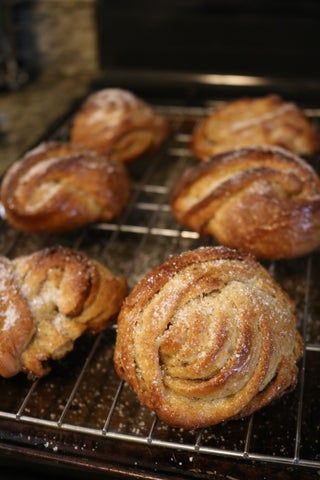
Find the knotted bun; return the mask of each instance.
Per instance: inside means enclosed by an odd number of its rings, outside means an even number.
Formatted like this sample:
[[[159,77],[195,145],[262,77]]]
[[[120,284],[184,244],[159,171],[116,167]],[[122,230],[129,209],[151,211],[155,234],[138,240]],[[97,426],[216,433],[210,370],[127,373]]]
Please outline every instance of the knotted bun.
[[[105,89],[90,95],[74,118],[71,133],[71,139],[74,143],[86,146],[119,162],[130,162],[150,150],[157,148],[168,134],[168,122],[160,115],[156,114],[151,107],[131,93],[120,89]]]
[[[227,103],[216,109],[196,126],[192,139],[192,149],[196,157],[202,160],[206,160],[216,154],[242,147],[267,144],[284,147],[298,154],[311,155],[320,148],[319,135],[302,110],[293,103],[286,102],[280,97],[276,95],[270,95],[265,97],[252,99],[245,98]]]
[[[295,327],[296,319],[291,301],[265,270],[251,258],[223,247],[203,248],[172,257],[143,278],[127,298],[120,313],[114,360],[117,373],[131,385],[142,403],[153,411],[168,424],[185,428],[194,428],[212,425],[235,416],[244,416],[262,407],[295,385],[297,376],[297,361],[301,354],[302,340]]]
[[[86,331],[97,332],[105,328],[119,309],[126,293],[126,283],[124,279],[115,277],[105,266],[77,251],[60,247],[41,250],[28,256],[16,258],[12,262],[0,256],[0,283],[1,287],[0,320],[0,375],[6,377],[12,376],[21,370],[26,371],[31,377],[40,377],[49,371],[46,362],[50,359],[60,359],[73,348],[74,341]]]
[[[0,376],[5,377],[9,377],[18,373],[22,369],[21,356],[33,336],[35,328],[34,321],[27,301],[21,294],[19,288],[16,283],[12,262],[0,256]]]
[[[307,253],[320,246],[320,179],[310,165],[292,153],[276,147],[251,147],[230,152],[213,157],[209,162],[200,165],[186,172],[182,179],[178,182],[173,192],[171,205],[173,213],[179,222],[201,233],[212,235],[222,244],[251,252],[260,257],[275,259],[299,256]]]
[[[109,221],[119,215],[128,201],[130,193],[130,183],[125,167],[93,152],[74,145],[51,142],[42,144],[28,153],[11,167],[6,174],[1,187],[1,199],[4,207],[7,220],[16,228],[29,232],[44,232],[67,231],[95,221]]]

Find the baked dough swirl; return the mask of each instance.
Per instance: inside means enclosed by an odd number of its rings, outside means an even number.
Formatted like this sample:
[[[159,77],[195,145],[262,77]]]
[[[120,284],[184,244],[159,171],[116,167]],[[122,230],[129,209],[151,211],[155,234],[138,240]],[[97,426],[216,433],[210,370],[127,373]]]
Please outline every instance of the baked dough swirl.
[[[206,160],[215,154],[243,147],[267,144],[283,147],[301,155],[311,155],[320,148],[319,134],[301,109],[291,102],[286,102],[280,97],[276,95],[270,95],[265,97],[252,99],[244,98],[224,104],[197,125],[194,131],[192,139],[192,149],[195,156],[202,160]]]
[[[14,269],[11,261],[3,257],[0,257],[0,376],[5,377],[9,377],[19,372],[21,368],[21,356],[29,343],[34,333],[34,322],[27,300],[22,296],[14,278]]]
[[[271,277],[268,272],[250,257],[224,247],[211,247],[194,250],[171,258],[143,278],[126,299],[118,319],[118,330],[114,360],[117,373],[131,385],[143,404],[154,411],[162,420],[171,425],[186,428],[206,427],[236,416],[245,416],[262,407],[295,385],[298,371],[296,363],[301,354],[302,340],[295,327],[296,319],[292,302]]]
[[[155,113],[152,107],[128,91],[119,89],[104,89],[89,96],[79,111],[75,116],[71,130],[71,139],[74,143],[83,145],[120,162],[130,162],[145,153],[158,147],[168,134],[168,123],[164,117]]]
[[[12,261],[0,256],[0,376],[9,377],[21,371],[25,371],[32,377],[40,377],[47,373],[49,369],[46,362],[51,359],[60,359],[73,348],[74,341],[86,331],[97,332],[105,328],[119,310],[126,293],[126,283],[124,279],[116,277],[105,266],[77,251],[60,247],[43,250],[27,256],[17,258]]]
[[[8,222],[18,229],[30,232],[51,232],[71,230],[92,222],[101,221],[109,221],[119,215],[128,201],[130,194],[130,183],[127,172],[123,166],[93,152],[74,145],[54,142],[42,144],[28,153],[11,167],[5,175],[1,189],[1,198]]]
[[[177,183],[173,192],[171,205],[173,213],[179,222],[198,232],[211,235],[224,245],[249,251],[259,257],[273,259],[296,257],[307,253],[320,246],[320,179],[310,165],[290,152],[278,147],[252,147],[237,150],[215,156],[211,160],[186,172],[182,179]]]

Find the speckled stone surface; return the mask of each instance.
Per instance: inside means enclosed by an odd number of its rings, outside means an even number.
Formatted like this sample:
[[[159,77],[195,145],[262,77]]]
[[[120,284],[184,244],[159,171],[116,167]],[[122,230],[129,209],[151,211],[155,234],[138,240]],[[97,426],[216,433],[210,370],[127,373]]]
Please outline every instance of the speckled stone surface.
[[[25,30],[28,34],[25,38],[30,42],[23,47],[28,51],[29,60],[37,69],[40,73],[37,79],[25,86],[21,90],[0,95],[0,174],[25,151],[37,142],[54,122],[67,112],[75,100],[84,96],[87,91],[89,82],[97,75],[99,68],[96,35],[96,23],[95,12],[96,0],[42,0],[26,4],[25,10],[27,15],[21,19]]]
[[[7,167],[21,156],[21,154],[36,143],[40,137],[44,135],[51,125],[66,113],[74,102],[84,96],[88,90],[88,86],[92,78],[91,74],[81,75],[67,77],[63,76],[45,76],[33,82],[19,91],[0,96],[0,173],[2,174]]]
[[[29,28],[32,34],[34,43],[33,50],[34,63],[44,71],[54,71],[69,75],[86,72],[90,72],[98,68],[97,36],[96,15],[96,0],[39,0],[31,4],[30,11],[30,20],[33,24]]]

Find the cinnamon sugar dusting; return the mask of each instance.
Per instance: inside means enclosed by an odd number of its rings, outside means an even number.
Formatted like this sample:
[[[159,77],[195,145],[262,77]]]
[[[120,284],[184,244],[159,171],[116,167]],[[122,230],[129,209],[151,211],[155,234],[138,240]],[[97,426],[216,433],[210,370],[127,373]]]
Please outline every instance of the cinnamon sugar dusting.
[[[126,104],[130,106],[134,106],[140,101],[130,92],[125,90],[119,89],[111,89],[105,89],[95,92],[88,97],[86,104],[93,104],[96,106],[108,108],[113,107],[121,108],[122,106]]]
[[[119,309],[125,294],[125,282],[121,279],[113,276],[111,272],[101,264],[92,260],[82,253],[62,247],[45,249],[25,257],[19,257],[12,261],[5,259],[0,260],[0,297],[1,301],[0,322],[0,354],[5,360],[0,365],[0,375],[11,376],[23,369],[38,378],[48,372],[47,360],[51,359],[58,360],[73,348],[74,341],[86,331],[90,330],[94,333],[103,329]],[[1,332],[13,335],[9,343],[9,351],[1,340]],[[19,328],[13,333],[9,332],[16,326],[19,320]],[[11,296],[5,297],[8,286]],[[110,293],[109,297],[105,295],[106,290]]]
[[[288,374],[290,378],[284,381],[277,373],[286,362],[295,365],[297,359],[295,317],[291,303],[267,272],[250,258],[221,247],[217,248],[204,248],[172,257],[139,284],[128,299],[129,309],[125,307],[119,325],[115,357],[116,365],[121,364],[119,372],[133,387],[144,404],[153,410],[167,423],[188,428],[210,425],[235,415],[253,411],[267,403],[275,396],[284,391],[292,380],[292,374],[290,368]],[[143,299],[142,284],[154,289],[151,298],[149,287],[145,291],[146,295]],[[124,353],[125,361],[121,360]]]
[[[13,328],[16,324],[19,318],[19,316],[18,312],[16,308],[10,301],[6,309],[6,310],[0,312],[0,317],[1,317],[5,318],[2,324],[2,329],[3,331],[7,331]]]

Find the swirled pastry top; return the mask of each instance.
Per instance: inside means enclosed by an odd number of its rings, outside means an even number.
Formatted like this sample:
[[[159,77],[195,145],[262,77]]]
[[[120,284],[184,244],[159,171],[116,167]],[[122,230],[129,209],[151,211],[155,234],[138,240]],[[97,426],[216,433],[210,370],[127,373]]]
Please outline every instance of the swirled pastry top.
[[[105,327],[119,310],[126,293],[126,283],[124,279],[116,277],[103,265],[74,250],[60,247],[40,251],[28,256],[16,258],[12,262],[0,256],[0,376],[9,377],[23,370],[33,377],[40,377],[49,370],[45,363],[50,359],[60,359],[73,348],[74,341],[86,331],[98,332]]]
[[[54,142],[42,144],[28,153],[10,168],[4,178],[1,189],[1,200],[5,209],[6,219],[16,228],[31,232],[49,232],[70,230],[95,221],[109,221],[119,215],[128,201],[130,193],[130,183],[127,172],[123,166],[96,153],[78,146]]]
[[[320,146],[319,135],[302,110],[293,103],[286,102],[278,96],[274,95],[254,99],[245,98],[227,103],[218,108],[196,126],[192,139],[192,149],[196,157],[202,160],[207,160],[213,155],[238,148],[256,145],[273,145],[280,146],[302,155],[309,155],[318,150]]]
[[[118,319],[118,332],[114,360],[117,373],[130,383],[143,404],[156,412],[159,417],[171,425],[187,428],[194,428],[212,425],[235,416],[244,416],[260,408],[281,395],[295,384],[297,375],[296,361],[300,357],[302,340],[295,327],[296,320],[292,303],[287,296],[264,269],[250,257],[223,247],[197,249],[171,258],[143,278],[126,299]]]
[[[133,160],[150,150],[157,148],[168,134],[168,122],[160,115],[156,114],[150,106],[128,91],[117,89],[105,89],[90,95],[74,118],[71,134],[72,142],[83,145],[95,150],[101,154],[106,154],[111,158],[120,162],[128,162]]]
[[[172,197],[172,211],[178,221],[201,233],[213,235],[222,244],[251,252],[260,257],[275,259],[293,257],[305,254],[320,246],[320,179],[310,165],[290,152],[278,147],[252,147],[217,155],[207,162],[187,171],[181,180],[176,184]]]

